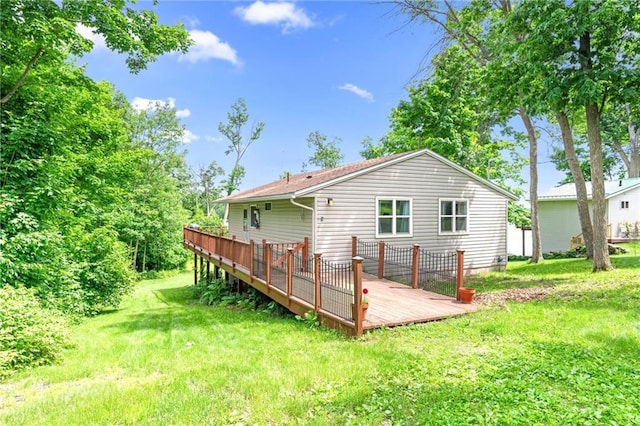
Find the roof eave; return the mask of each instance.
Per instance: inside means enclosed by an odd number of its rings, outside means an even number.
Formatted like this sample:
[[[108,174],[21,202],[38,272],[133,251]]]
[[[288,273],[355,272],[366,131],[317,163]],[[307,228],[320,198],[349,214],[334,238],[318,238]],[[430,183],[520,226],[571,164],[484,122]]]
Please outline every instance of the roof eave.
[[[291,193],[279,194],[264,196],[256,196],[243,198],[233,199],[227,199],[227,197],[216,200],[215,202],[222,203],[232,204],[254,202],[284,200],[291,198],[296,193],[292,192]]]

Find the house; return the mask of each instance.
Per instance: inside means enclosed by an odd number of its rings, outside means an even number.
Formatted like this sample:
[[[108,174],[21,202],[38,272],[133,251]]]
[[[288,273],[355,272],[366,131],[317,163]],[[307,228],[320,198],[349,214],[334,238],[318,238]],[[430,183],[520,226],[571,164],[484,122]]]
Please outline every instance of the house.
[[[542,248],[543,252],[562,251],[570,250],[570,240],[582,234],[577,207],[575,184],[569,183],[552,189],[538,197],[539,205],[539,214]],[[605,182],[605,192],[607,219],[610,240],[624,240],[632,236],[628,224],[634,227],[636,223],[640,223],[640,177],[620,180]],[[591,183],[587,182],[587,194],[591,210]]]
[[[229,204],[229,234],[246,241],[302,241],[306,236],[309,240],[310,253],[319,252],[329,261],[338,262],[351,260],[351,237],[355,236],[364,241],[381,241],[398,246],[410,246],[417,244],[426,250],[437,252],[465,251],[465,269],[467,273],[502,268],[506,265],[507,245],[506,233],[507,221],[507,202],[518,198],[497,185],[476,175],[427,149],[423,149],[350,164],[334,168],[298,174],[261,186],[240,192],[217,201]]]

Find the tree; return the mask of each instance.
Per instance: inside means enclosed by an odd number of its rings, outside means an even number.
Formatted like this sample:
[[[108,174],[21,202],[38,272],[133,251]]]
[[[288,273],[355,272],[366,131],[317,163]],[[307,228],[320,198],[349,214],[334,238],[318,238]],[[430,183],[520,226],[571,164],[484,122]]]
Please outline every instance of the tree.
[[[149,269],[170,269],[178,266],[182,261],[180,242],[182,238],[181,227],[186,221],[187,213],[181,207],[181,186],[179,178],[186,168],[182,146],[182,141],[185,129],[177,117],[175,108],[167,104],[157,103],[147,110],[137,112],[130,108],[126,116],[128,133],[131,143],[130,149],[137,158],[136,170],[137,174],[130,184],[131,199],[125,222],[120,220],[120,226],[132,248],[132,261],[140,272]]]
[[[513,8],[510,0],[499,0],[495,2],[488,2],[484,0],[474,0],[469,3],[462,3],[462,7],[457,10],[451,0],[436,1],[432,0],[394,0],[400,11],[407,14],[412,20],[434,24],[444,31],[442,42],[447,45],[456,44],[473,59],[482,71],[482,78],[477,80],[492,105],[507,117],[518,115],[524,124],[529,145],[529,170],[530,174],[529,193],[531,206],[532,252],[531,263],[537,263],[543,260],[539,225],[538,202],[537,146],[538,136],[530,112],[525,108],[521,99],[522,93],[505,92],[497,89],[496,79],[501,79],[501,73],[497,74],[490,69],[495,60],[488,47],[493,41],[497,44],[505,37],[515,39],[518,35],[509,31],[498,34],[490,32],[491,28],[511,14]]]
[[[218,130],[228,139],[230,143],[224,155],[235,154],[235,159],[234,164],[225,182],[225,187],[226,195],[230,195],[239,188],[241,182],[245,174],[244,167],[240,165],[242,158],[248,149],[260,136],[265,124],[260,121],[253,125],[249,134],[246,138],[243,134],[245,127],[249,120],[249,115],[247,111],[247,107],[244,99],[240,98],[231,107],[231,111],[227,113],[228,123],[219,122]]]
[[[224,174],[224,169],[218,166],[216,161],[212,161],[207,168],[200,166],[197,172],[197,180],[202,198],[202,202],[206,216],[209,217],[214,212],[213,207],[213,201],[219,198],[221,189],[215,184],[216,179]]]
[[[612,2],[582,1],[569,3],[559,0],[549,1],[531,1],[520,4],[503,24],[495,28],[497,32],[507,31],[520,35],[516,40],[500,45],[499,49],[504,52],[504,64],[517,75],[517,80],[512,83],[519,87],[536,87],[528,92],[528,104],[538,108],[546,108],[555,112],[581,111],[585,118],[589,148],[592,185],[593,223],[593,270],[598,271],[612,269],[607,246],[607,231],[604,186],[602,143],[602,132],[600,128],[600,117],[608,102],[623,104],[637,98],[640,85],[640,41],[638,37],[640,26],[639,0],[628,0]]]
[[[322,169],[337,167],[343,159],[343,155],[337,145],[341,143],[341,138],[335,137],[330,143],[327,136],[316,130],[310,133],[307,138],[307,143],[308,147],[314,149],[313,153],[308,159],[308,163],[316,166]],[[308,164],[305,162],[302,166],[302,172],[307,169]]]
[[[640,177],[640,144],[638,141],[638,133],[640,133],[640,105],[636,102],[632,104],[630,103],[611,105],[605,108],[602,114],[602,127],[603,141],[606,147],[613,149],[625,166],[626,176],[630,178]]]
[[[482,75],[480,67],[465,51],[456,46],[450,46],[434,57],[432,76],[409,89],[409,100],[403,100],[392,110],[390,130],[378,146],[374,147],[370,140],[366,140],[363,154],[367,156],[382,152],[387,154],[428,148],[475,173],[505,186],[511,181],[522,182],[520,171],[525,162],[516,149],[523,145],[521,135],[509,128],[494,108],[485,104],[479,91]]]
[[[47,84],[47,80],[26,79],[31,70],[39,66],[59,64],[66,59],[68,53],[78,55],[89,52],[93,46],[92,42],[84,38],[77,30],[78,24],[87,27],[95,33],[104,37],[107,47],[116,52],[127,55],[126,62],[131,72],[136,73],[146,68],[147,64],[163,53],[177,51],[185,53],[192,42],[182,25],[159,25],[157,16],[152,12],[131,7],[128,0],[67,0],[60,2],[49,0],[3,0],[0,4],[0,57],[2,64],[0,79],[3,83],[0,104],[8,102],[22,85],[28,82],[32,84]]]

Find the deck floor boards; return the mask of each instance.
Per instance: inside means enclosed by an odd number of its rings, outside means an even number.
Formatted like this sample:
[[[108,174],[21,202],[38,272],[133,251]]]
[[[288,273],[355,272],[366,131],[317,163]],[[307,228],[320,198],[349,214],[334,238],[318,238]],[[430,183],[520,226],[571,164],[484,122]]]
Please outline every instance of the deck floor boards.
[[[463,304],[450,297],[419,289],[415,289],[399,283],[364,274],[362,286],[368,289],[367,297],[369,304],[364,325],[365,330],[387,326],[391,326],[432,321],[454,316],[462,315],[477,310],[477,305],[471,304]]]

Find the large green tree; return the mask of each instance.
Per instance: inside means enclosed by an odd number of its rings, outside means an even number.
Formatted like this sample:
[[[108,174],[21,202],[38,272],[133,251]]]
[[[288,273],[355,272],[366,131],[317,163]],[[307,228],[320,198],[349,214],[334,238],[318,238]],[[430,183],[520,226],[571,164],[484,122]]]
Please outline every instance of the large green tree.
[[[133,7],[135,1],[119,0],[65,0],[58,2],[51,0],[3,0],[0,4],[0,80],[2,84],[0,104],[8,102],[23,84],[48,84],[49,80],[33,78],[27,79],[30,71],[40,66],[57,65],[66,59],[68,54],[79,55],[91,51],[93,43],[78,33],[78,26],[83,25],[104,38],[108,49],[127,55],[126,62],[131,72],[136,73],[146,68],[147,64],[163,53],[175,51],[186,52],[192,41],[182,25],[161,25],[153,11]]]
[[[519,35],[506,31],[500,34],[496,34],[489,31],[497,22],[501,22],[512,13],[512,4],[510,0],[498,0],[494,2],[483,0],[474,0],[467,2],[457,2],[449,0],[393,0],[399,10],[414,21],[433,25],[442,30],[441,44],[445,46],[455,45],[466,52],[476,65],[469,69],[480,71],[482,78],[474,80],[479,84],[478,90],[482,92],[482,96],[489,100],[485,103],[505,117],[519,116],[525,129],[529,147],[529,195],[531,207],[532,251],[531,263],[543,261],[539,222],[538,205],[538,174],[537,170],[538,154],[538,136],[532,114],[525,106],[521,99],[522,93],[507,92],[497,89],[496,79],[500,79],[501,75],[489,70],[495,59],[488,47],[496,39],[515,39]],[[461,67],[462,76],[466,75],[466,69]]]
[[[477,174],[504,184],[509,180],[517,182],[521,182],[520,171],[524,163],[516,149],[522,145],[517,133],[508,128],[498,112],[483,102],[480,81],[482,77],[481,69],[469,54],[458,46],[451,46],[436,56],[433,61],[433,72],[430,78],[409,89],[409,100],[401,101],[397,107],[392,110],[390,130],[381,143],[384,153],[400,152],[423,148],[428,148],[461,165]],[[496,128],[502,128],[504,133],[495,132]]]
[[[511,81],[510,87],[518,87],[526,94],[525,102],[533,108],[555,112],[560,119],[570,111],[582,111],[586,125],[590,159],[593,211],[593,271],[612,269],[607,247],[607,229],[604,184],[601,116],[608,102],[624,104],[638,98],[640,87],[640,2],[636,0],[605,1],[585,0],[568,3],[560,0],[533,0],[519,4],[504,22],[494,28],[494,32],[519,34],[515,40],[506,40],[499,45],[494,45],[495,52],[501,52],[503,70],[516,78]],[[586,205],[586,195],[579,192],[578,196]],[[576,168],[577,175],[582,173]]]

